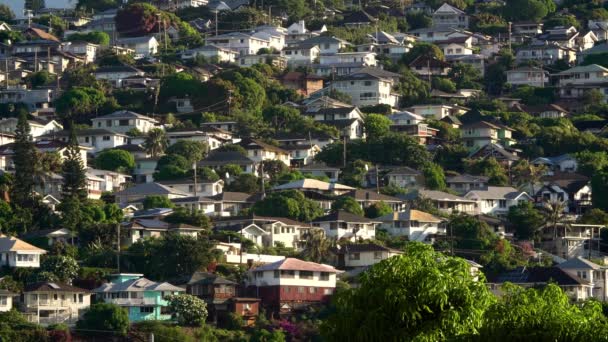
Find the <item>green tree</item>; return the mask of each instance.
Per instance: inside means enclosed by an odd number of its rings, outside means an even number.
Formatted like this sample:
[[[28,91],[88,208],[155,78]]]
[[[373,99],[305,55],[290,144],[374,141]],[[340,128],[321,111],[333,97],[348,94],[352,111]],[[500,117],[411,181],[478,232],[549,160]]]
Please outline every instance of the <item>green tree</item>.
[[[399,72],[401,76],[399,81],[394,90],[399,93],[401,97],[401,106],[409,106],[423,101],[428,98],[430,94],[429,83],[422,80],[408,68],[403,67]]]
[[[445,60],[445,57],[441,49],[436,45],[432,43],[426,42],[417,42],[407,53],[403,55],[402,59],[405,64],[409,64],[417,58],[421,56],[424,56],[441,60]]]
[[[604,67],[608,67],[608,52],[603,52],[605,53],[600,53],[592,54],[585,56],[583,62],[580,64],[585,65],[597,64]]]
[[[594,208],[590,210],[589,210],[582,215],[579,219],[579,223],[608,225],[608,213],[598,208]]]
[[[53,81],[55,77],[51,75],[48,71],[44,70],[36,72],[32,73],[26,77],[28,84],[33,88],[34,88],[47,85]]]
[[[203,159],[207,152],[207,145],[202,142],[190,140],[180,140],[167,148],[166,151],[167,154],[174,154],[182,156],[191,164],[198,162]]]
[[[176,316],[179,324],[186,326],[201,326],[205,323],[207,316],[207,310],[205,301],[202,300],[197,297],[187,294],[180,294],[176,295],[170,295],[164,298],[169,302],[169,307]]]
[[[323,230],[317,228],[313,228],[308,230],[303,237],[304,245],[300,256],[307,260],[314,262],[320,263],[329,261],[332,254],[331,249],[333,245],[333,241],[327,238]]]
[[[48,272],[55,275],[60,281],[67,283],[71,283],[72,280],[77,277],[80,268],[77,262],[74,258],[68,256],[62,255],[56,256],[47,256],[41,264],[40,269],[41,272]]]
[[[488,225],[484,222],[479,220],[475,217],[464,214],[457,214],[450,217],[449,226],[456,241],[455,242],[456,247],[461,249],[482,250],[486,250],[492,245],[493,241],[497,238]]]
[[[531,21],[538,22],[546,16],[549,12],[547,7],[543,0],[510,0],[506,2],[503,14],[508,19],[514,21]]]
[[[296,121],[301,119],[302,117],[299,111],[292,107],[280,105],[276,105],[274,106],[268,107],[261,112],[265,121],[269,123],[274,127],[275,131],[283,130],[289,127]]]
[[[56,99],[55,104],[57,112],[58,112],[63,120],[68,123],[72,121],[79,122],[84,122],[88,118],[94,116],[101,107],[107,100],[104,93],[98,89],[90,87],[74,87],[62,93],[60,97]]]
[[[588,301],[581,304],[572,303],[567,294],[556,284],[550,284],[541,288],[530,288],[526,289],[512,284],[505,284],[502,289],[503,295],[488,308],[484,316],[484,323],[480,330],[477,338],[471,340],[476,341],[581,341],[585,340],[608,341],[607,322],[606,316],[602,312],[602,304],[597,301]]]
[[[14,152],[13,161],[15,168],[15,173],[13,183],[12,201],[18,206],[22,208],[32,208],[32,194],[35,184],[34,177],[37,166],[36,150],[32,138],[30,131],[30,126],[28,122],[26,113],[22,113],[19,117],[16,128],[15,135],[15,140],[13,150]]]
[[[253,174],[247,174],[243,173],[231,179],[229,183],[225,186],[224,191],[239,192],[247,193],[252,194],[261,191],[261,180]]]
[[[424,167],[422,171],[423,171],[425,181],[425,185],[428,189],[435,190],[445,190],[446,186],[445,175],[442,167],[434,163],[430,163]]]
[[[403,255],[390,258],[382,261],[360,276],[360,287],[337,292],[334,299],[335,309],[322,326],[322,335],[329,340],[368,341],[388,341],[397,339],[411,341],[439,341],[456,339],[474,333],[482,326],[484,313],[494,300],[483,281],[476,280],[471,273],[469,264],[464,259],[448,257],[434,251],[431,246],[410,242],[406,247]]]
[[[360,216],[364,216],[364,212],[359,203],[352,197],[346,196],[342,196],[334,201],[332,205],[332,210],[336,211],[341,210]]]
[[[454,81],[457,88],[476,89],[481,89],[482,85],[477,81],[481,79],[481,75],[480,71],[470,64],[460,63],[455,63],[450,70],[448,77]]]
[[[265,216],[285,217],[301,221],[302,222],[308,222],[322,215],[323,211],[317,203],[311,200],[306,198],[302,192],[294,190],[286,190],[288,191],[273,192],[266,196],[263,200],[256,202],[252,208],[252,212],[258,215]]]
[[[129,326],[129,319],[127,311],[121,307],[117,305],[109,303],[98,303],[96,304],[92,304],[88,310],[84,314],[83,318],[77,322],[76,327],[79,331],[85,335],[97,336],[118,334],[117,335],[126,336]]]
[[[369,206],[364,210],[365,212],[365,216],[369,218],[375,218],[383,216],[389,214],[393,213],[392,209],[389,205],[382,201],[380,201]]]
[[[128,173],[135,168],[135,160],[132,154],[124,150],[106,149],[97,154],[95,158],[95,164],[96,168],[103,170],[116,171],[126,173]]]
[[[368,114],[364,120],[364,126],[366,135],[368,139],[377,139],[383,137],[389,133],[392,122],[390,119],[383,115],[379,114]]]
[[[68,36],[67,41],[85,41],[90,43],[104,46],[108,46],[110,42],[110,38],[108,34],[104,32],[98,31],[93,31],[85,33],[75,33]]]
[[[159,195],[150,195],[145,198],[143,202],[144,209],[163,208],[173,208],[174,206],[173,202],[171,202],[169,198]]]
[[[594,208],[600,209],[604,211],[608,211],[608,170],[603,170],[598,172],[593,176],[591,180],[592,196],[592,203]]]
[[[482,175],[489,177],[488,184],[496,186],[506,186],[508,183],[508,177],[505,170],[495,158],[491,157],[489,158],[473,160],[465,160],[465,169],[468,173]]]
[[[63,174],[62,198],[74,198],[84,202],[87,197],[86,177],[79,147],[75,132],[72,128],[63,164],[62,176]]]
[[[4,4],[0,4],[0,22],[6,22],[10,23],[15,19],[15,15],[14,13],[8,5]]]
[[[190,225],[207,229],[211,229],[211,221],[208,216],[201,211],[189,211],[184,208],[180,207],[173,210],[175,211],[168,215],[164,219],[164,221],[171,223],[177,224],[182,223]]]
[[[523,240],[534,238],[538,230],[542,225],[544,220],[542,215],[534,206],[532,202],[524,201],[515,206],[510,207],[507,217],[508,221],[515,231],[518,239]]]

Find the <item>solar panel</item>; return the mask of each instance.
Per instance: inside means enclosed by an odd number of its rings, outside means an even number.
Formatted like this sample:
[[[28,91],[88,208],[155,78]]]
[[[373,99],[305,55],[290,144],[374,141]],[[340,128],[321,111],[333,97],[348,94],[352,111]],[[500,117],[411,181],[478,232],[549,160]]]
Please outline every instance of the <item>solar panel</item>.
[[[54,289],[60,289],[60,288],[57,284],[53,283],[48,283],[49,286]]]

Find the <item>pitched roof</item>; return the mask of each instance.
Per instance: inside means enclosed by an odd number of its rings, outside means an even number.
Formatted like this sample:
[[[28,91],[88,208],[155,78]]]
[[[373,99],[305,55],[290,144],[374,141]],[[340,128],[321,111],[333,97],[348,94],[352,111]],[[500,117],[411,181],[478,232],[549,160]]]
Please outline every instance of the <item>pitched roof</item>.
[[[355,243],[357,244],[346,244],[341,246],[338,250],[338,254],[356,253],[369,252],[381,251],[385,251],[402,254],[403,251],[398,250],[379,245],[371,243],[365,243],[361,244]]]
[[[413,209],[411,209],[401,212],[395,212],[376,218],[376,220],[384,222],[401,221],[408,221],[429,222],[438,223],[443,222],[443,220],[431,214],[421,211]]]
[[[606,68],[597,64],[589,64],[591,65],[578,66],[565,70],[559,73],[556,74],[559,75],[568,75],[572,73],[589,72],[596,72],[600,71],[606,73],[608,73],[608,68]]]
[[[72,292],[83,293],[87,293],[90,291],[77,287],[73,286],[60,282],[36,282],[25,285],[24,292],[37,292],[41,291],[48,292]]]
[[[447,3],[443,3],[434,13],[435,14],[445,14],[443,13],[452,14],[465,14],[465,12]]]
[[[398,196],[398,197],[403,198],[408,200],[412,200],[418,198],[427,198],[431,200],[437,201],[458,202],[463,202],[474,203],[474,201],[458,196],[445,192],[435,190],[419,189],[420,190],[415,190],[407,194]]]
[[[181,195],[188,196],[188,194],[172,188],[163,185],[155,182],[147,183],[138,184],[132,187],[129,187],[123,190],[116,192],[115,195],[120,196],[138,195],[141,196],[153,195],[176,194]]]
[[[358,10],[360,11],[355,11],[345,16],[342,22],[346,24],[353,23],[373,23],[377,21],[378,19],[370,15],[370,14],[363,10]]]
[[[446,177],[446,183],[463,183],[476,182],[480,182],[487,183],[489,179],[489,177],[485,176],[480,176],[467,174],[465,173],[466,174],[461,174],[459,175]]]
[[[580,257],[573,258],[566,261],[557,265],[560,269],[575,269],[594,270],[598,270],[602,268],[601,266],[579,256]]]
[[[0,251],[2,252],[15,251],[20,252],[18,251],[36,252],[42,254],[46,253],[46,250],[39,248],[28,243],[15,237],[9,237],[4,235],[0,235]]]
[[[259,195],[254,195],[246,193],[240,192],[233,192],[223,191],[225,192],[208,197],[214,200],[229,202],[235,202],[254,203]]]
[[[371,67],[365,67],[347,75],[339,77],[339,80],[351,80],[371,78],[382,79],[395,79],[401,76],[398,74],[383,70],[383,69]]]
[[[128,280],[121,283],[107,283],[93,290],[93,292],[133,292],[156,291],[170,291],[181,292],[185,291],[184,289],[173,285],[167,282],[155,282],[148,279],[142,277],[142,278]]]
[[[246,149],[254,150],[255,149],[261,149],[283,154],[288,154],[290,153],[276,146],[272,145],[271,145],[260,140],[248,138],[242,140],[239,144],[241,146],[245,148]]]
[[[372,191],[360,189],[355,189],[344,194],[340,197],[346,196],[344,197],[351,197],[359,201],[367,200],[372,201],[397,202],[401,202],[403,201],[399,198],[378,193],[376,191]]]
[[[315,219],[311,222],[326,222],[341,221],[345,222],[366,223],[372,223],[376,221],[357,215],[351,213],[343,210],[338,210],[326,215]]]
[[[301,189],[308,189],[325,191],[338,190],[354,190],[355,188],[344,185],[337,183],[331,183],[322,181],[315,179],[305,178],[307,179],[298,180],[284,184],[275,186],[271,189],[276,190]]]
[[[30,27],[24,32],[27,33],[29,32],[37,36],[41,39],[54,41],[56,42],[60,42],[60,40],[55,36],[41,29],[33,27]]]
[[[189,278],[187,282],[188,285],[208,285],[213,284],[236,285],[237,283],[225,278],[219,276],[219,275],[211,273],[197,271],[192,274]]]
[[[558,267],[519,267],[514,270],[502,273],[496,276],[490,277],[488,280],[489,283],[499,283],[510,282],[516,284],[545,284],[550,282],[554,282],[561,286],[573,286],[580,285],[581,282],[568,274]]]
[[[419,175],[422,173],[421,172],[415,169],[405,166],[401,167],[399,167],[391,169],[387,174],[388,175]]]
[[[488,186],[487,190],[473,190],[467,193],[465,196],[467,198],[474,196],[480,199],[515,199],[520,196],[526,193],[511,187],[506,186],[502,187],[496,186]]]
[[[112,113],[94,118],[93,119],[93,120],[102,119],[120,119],[124,118],[133,119],[140,119],[157,122],[156,121],[156,120],[150,117],[130,111],[126,110],[120,110]]]
[[[254,161],[238,152],[234,151],[211,151],[206,158],[199,162],[200,165],[216,165],[235,164],[239,165],[250,164],[254,164]]]
[[[312,271],[333,273],[337,273],[341,272],[333,267],[328,265],[305,261],[294,258],[287,258],[282,260],[268,264],[260,266],[251,270],[255,272],[260,271],[288,270],[307,271]]]

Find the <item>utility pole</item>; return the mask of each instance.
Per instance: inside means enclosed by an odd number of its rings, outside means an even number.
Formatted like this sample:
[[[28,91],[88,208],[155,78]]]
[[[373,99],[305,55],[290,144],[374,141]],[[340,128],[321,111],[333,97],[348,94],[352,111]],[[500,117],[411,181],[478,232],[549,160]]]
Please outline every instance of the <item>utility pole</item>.
[[[379,176],[379,169],[377,164],[375,165],[376,181],[376,189],[378,194],[380,194]]]
[[[265,196],[265,192],[264,171],[264,163],[263,165],[264,160],[262,159],[260,163],[261,181],[261,186],[262,198],[263,200]]]
[[[196,198],[197,194],[197,165],[195,161],[192,166],[194,171],[194,195]]]
[[[220,11],[216,10],[214,11],[215,15],[215,35],[217,38],[218,34],[218,12]]]
[[[347,167],[346,166],[347,154],[347,146],[346,139],[346,135],[343,131],[343,168]]]
[[[10,88],[9,87],[9,78],[8,61],[8,57],[5,57],[5,81],[6,89]]]
[[[37,72],[38,70],[38,48],[35,48],[34,54],[35,52],[34,65],[35,63],[34,68],[34,72]]]
[[[117,273],[120,273],[120,257],[121,250],[120,231],[120,223],[117,223]]]
[[[508,23],[508,41],[509,53],[512,54],[512,45],[511,41],[512,33],[512,23],[510,20]]]
[[[451,256],[454,256],[454,244],[453,229],[451,223],[448,222],[448,224],[450,232],[450,242]]]

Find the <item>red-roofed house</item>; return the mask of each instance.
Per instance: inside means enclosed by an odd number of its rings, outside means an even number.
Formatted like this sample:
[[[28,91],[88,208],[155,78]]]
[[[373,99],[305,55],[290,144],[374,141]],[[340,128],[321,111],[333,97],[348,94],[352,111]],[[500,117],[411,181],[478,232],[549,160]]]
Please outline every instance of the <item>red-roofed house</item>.
[[[288,258],[249,270],[247,284],[250,294],[260,298],[263,306],[270,310],[277,312],[287,312],[316,303],[326,302],[333,293],[336,285],[336,274],[340,272],[332,266],[299,260],[294,258]]]

